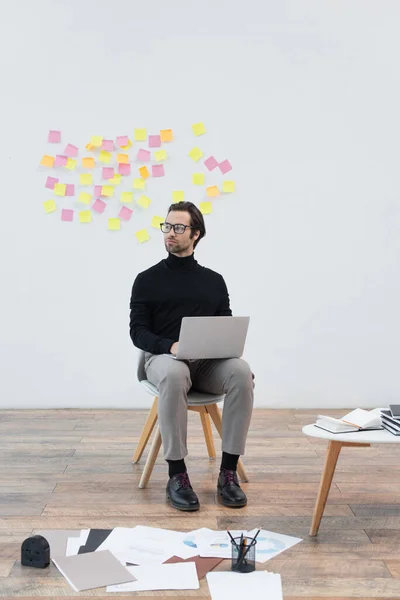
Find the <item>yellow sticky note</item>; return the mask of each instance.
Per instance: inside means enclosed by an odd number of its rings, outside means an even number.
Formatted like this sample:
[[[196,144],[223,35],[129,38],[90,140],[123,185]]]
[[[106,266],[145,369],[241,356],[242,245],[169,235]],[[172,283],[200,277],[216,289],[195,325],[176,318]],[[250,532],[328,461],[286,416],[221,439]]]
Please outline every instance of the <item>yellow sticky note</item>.
[[[205,127],[203,123],[197,123],[192,126],[192,128],[194,135],[198,136],[204,134],[205,132]]]
[[[127,150],[131,147],[132,147],[132,143],[130,139],[128,137],[128,145],[126,146],[121,146],[122,149]]]
[[[146,141],[147,137],[147,132],[145,128],[139,129],[141,128],[135,128],[134,131],[134,137],[135,141]]]
[[[143,195],[141,195],[137,200],[137,204],[143,208],[148,208],[151,202],[151,200],[147,197]]]
[[[80,211],[79,214],[79,219],[81,223],[90,223],[92,219],[92,216],[90,210],[86,210],[84,211]]]
[[[55,211],[56,209],[56,202],[53,200],[48,200],[43,203],[44,208],[46,213],[49,214]]]
[[[90,143],[89,143],[85,145],[85,148],[89,151],[93,150],[93,145]]]
[[[94,158],[90,157],[83,157],[82,160],[82,167],[85,168],[92,168],[96,167]]]
[[[99,152],[99,162],[103,163],[104,164],[109,164],[112,156],[110,152],[103,150]]]
[[[135,235],[140,244],[141,243],[148,241],[150,238],[150,237],[146,229],[142,229],[142,230],[137,231]]]
[[[167,154],[165,150],[154,151],[154,157],[157,162],[160,162],[167,159]]]
[[[107,181],[111,184],[115,185],[119,185],[121,182],[121,177],[123,177],[119,174],[115,173],[113,178],[112,178]]]
[[[108,229],[116,231],[116,230],[120,230],[120,219],[118,218],[109,218],[108,221]]]
[[[208,201],[204,202],[200,202],[200,210],[202,214],[211,214],[212,212],[212,203]]]
[[[109,185],[104,185],[106,186],[102,186],[101,191],[101,195],[107,197],[112,197],[114,193],[114,187]]]
[[[133,181],[133,188],[136,189],[144,190],[145,188],[145,182],[143,179],[139,178],[135,178]]]
[[[54,163],[55,157],[47,155],[44,155],[41,160],[40,165],[52,168]]]
[[[55,183],[53,190],[55,195],[61,196],[65,196],[66,192],[66,184]]]
[[[92,200],[92,195],[90,194],[85,192],[81,192],[78,198],[79,202],[81,202],[85,204],[90,204],[91,198]]]
[[[192,180],[193,184],[198,185],[204,185],[205,180],[205,176],[204,173],[194,173],[192,177]]]
[[[235,191],[235,182],[233,181],[224,181],[223,184],[222,191],[225,193],[231,193]]]
[[[90,143],[94,148],[99,147],[101,146],[103,141],[103,137],[101,136],[92,136],[91,139]]]
[[[93,181],[92,174],[90,173],[85,173],[80,175],[80,185],[92,185]]]
[[[121,203],[132,203],[133,201],[133,192],[122,192],[121,195],[120,199]]]
[[[153,228],[160,229],[160,224],[164,222],[164,218],[162,217],[157,216],[153,216],[152,220],[151,225]]]
[[[150,174],[146,166],[143,166],[138,169],[140,175],[142,179],[147,179],[150,175]]]
[[[173,191],[172,194],[172,202],[174,203],[183,202],[184,200],[184,191],[180,190],[178,191]]]
[[[161,142],[171,142],[173,139],[173,134],[172,129],[168,129],[164,130],[160,130],[160,134]]]
[[[203,153],[198,147],[194,147],[189,153],[189,156],[196,162],[198,162],[203,155]]]
[[[219,195],[220,195],[219,189],[218,186],[210,186],[206,188],[206,190],[207,196],[211,197],[215,197]]]
[[[75,169],[77,165],[77,161],[69,157],[67,160],[67,163],[64,167],[70,170],[71,170]]]
[[[117,159],[116,159],[118,163],[127,164],[129,164],[129,156],[126,154],[118,153],[117,155]]]

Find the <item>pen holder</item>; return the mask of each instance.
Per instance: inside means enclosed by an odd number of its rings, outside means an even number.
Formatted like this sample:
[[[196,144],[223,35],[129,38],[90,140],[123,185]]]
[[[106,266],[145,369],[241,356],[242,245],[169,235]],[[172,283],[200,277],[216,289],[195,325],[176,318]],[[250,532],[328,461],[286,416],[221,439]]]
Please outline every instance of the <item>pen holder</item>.
[[[241,537],[237,537],[231,542],[232,552],[232,563],[231,570],[236,572],[247,573],[255,571],[256,565],[256,545],[257,541],[249,537],[244,537],[241,544]]]

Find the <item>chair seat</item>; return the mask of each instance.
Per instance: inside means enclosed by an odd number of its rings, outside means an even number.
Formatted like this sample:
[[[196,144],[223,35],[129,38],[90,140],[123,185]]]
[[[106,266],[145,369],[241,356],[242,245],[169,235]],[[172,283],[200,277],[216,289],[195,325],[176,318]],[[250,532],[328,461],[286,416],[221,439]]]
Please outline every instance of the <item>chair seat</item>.
[[[225,397],[225,394],[215,394],[203,393],[195,391],[190,390],[188,394],[188,406],[207,405],[212,404],[223,401]],[[143,379],[140,382],[147,391],[154,396],[158,396],[159,393],[157,387],[147,380]]]

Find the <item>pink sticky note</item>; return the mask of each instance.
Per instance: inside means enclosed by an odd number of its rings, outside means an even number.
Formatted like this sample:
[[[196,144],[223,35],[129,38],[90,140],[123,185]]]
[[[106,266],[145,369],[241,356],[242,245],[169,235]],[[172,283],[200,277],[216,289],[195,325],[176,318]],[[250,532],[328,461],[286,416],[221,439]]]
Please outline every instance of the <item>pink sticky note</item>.
[[[149,147],[160,147],[161,145],[161,139],[160,135],[149,135]]]
[[[161,177],[165,175],[164,169],[164,165],[160,164],[162,165],[152,165],[152,176],[155,177]]]
[[[54,185],[59,182],[59,180],[58,178],[48,177],[46,181],[45,187],[49,189],[54,189]]]
[[[66,184],[66,189],[65,196],[74,196],[75,194],[75,185],[73,184]]]
[[[56,130],[50,130],[48,136],[48,142],[53,143],[59,143],[61,140],[61,132]]]
[[[150,155],[151,155],[150,151],[144,150],[145,149],[140,149],[137,155],[137,160],[141,162],[146,162],[150,160]]]
[[[209,158],[204,161],[204,163],[208,170],[211,171],[215,169],[218,165],[219,164],[217,160],[212,156],[209,157]]]
[[[59,155],[57,155],[55,156],[54,167],[64,167],[67,163],[68,159],[67,156]]]
[[[125,206],[123,206],[120,211],[118,216],[122,219],[126,221],[127,221],[131,218],[133,211],[129,208]]]
[[[233,169],[229,161],[227,159],[218,164],[220,170],[223,175]]]
[[[100,185],[95,185],[94,188],[94,195],[95,197],[99,197],[101,196],[102,186]]]
[[[111,152],[114,151],[114,144],[113,140],[109,140],[103,139],[101,147],[101,149],[107,151]]]
[[[102,178],[105,179],[112,179],[114,176],[114,168],[110,167],[103,167],[102,170]]]
[[[78,153],[78,147],[75,146],[71,144],[67,144],[66,149],[65,147],[64,154],[68,157],[76,157]]]
[[[131,167],[130,164],[119,163],[118,166],[118,170],[119,174],[124,175],[130,175],[131,171]]]
[[[128,136],[124,135],[126,136],[117,136],[116,141],[118,146],[120,147],[129,145],[129,140]]]
[[[73,215],[74,211],[71,209],[62,209],[61,216],[61,220],[64,221],[73,221]]]
[[[99,213],[103,213],[106,207],[106,203],[100,199],[98,198],[97,198],[92,207],[92,209]]]

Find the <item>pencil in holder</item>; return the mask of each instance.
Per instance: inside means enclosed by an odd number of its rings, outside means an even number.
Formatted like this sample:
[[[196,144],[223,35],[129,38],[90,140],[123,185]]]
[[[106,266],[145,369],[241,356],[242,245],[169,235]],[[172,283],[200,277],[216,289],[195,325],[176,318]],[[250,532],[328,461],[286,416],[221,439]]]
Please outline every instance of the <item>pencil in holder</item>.
[[[231,570],[236,572],[247,573],[255,571],[256,567],[256,545],[257,541],[253,538],[247,537],[235,537],[231,543],[232,551],[232,563]]]

